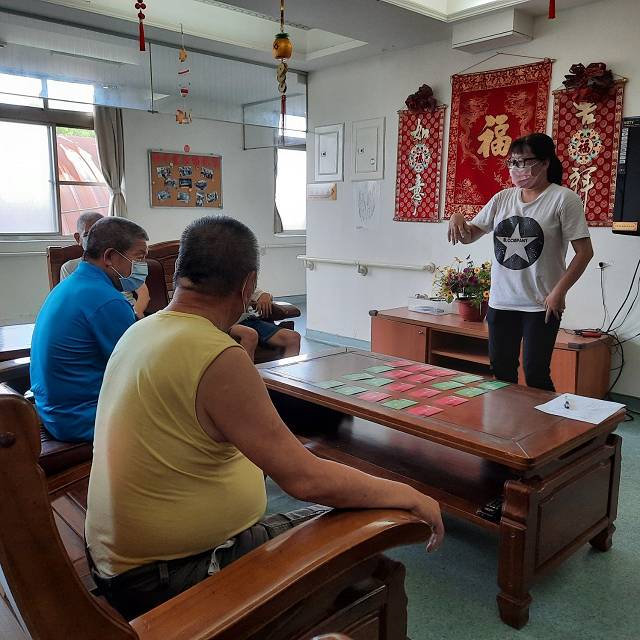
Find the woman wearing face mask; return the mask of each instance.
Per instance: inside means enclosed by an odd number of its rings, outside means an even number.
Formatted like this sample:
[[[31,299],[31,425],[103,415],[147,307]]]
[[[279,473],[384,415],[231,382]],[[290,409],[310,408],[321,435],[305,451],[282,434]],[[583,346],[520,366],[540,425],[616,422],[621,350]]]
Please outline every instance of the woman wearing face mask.
[[[551,138],[545,134],[536,133],[514,140],[507,163],[514,187],[498,192],[468,224],[461,214],[454,214],[449,222],[448,238],[451,243],[468,244],[492,231],[495,257],[492,264],[492,281],[488,314],[490,359],[493,373],[499,379],[517,384],[520,347],[524,339],[524,368],[527,385],[543,389],[555,390],[550,375],[550,362],[568,291],[582,275],[593,254],[582,201],[574,191],[562,186],[562,167]],[[570,242],[576,254],[566,267],[566,253]]]

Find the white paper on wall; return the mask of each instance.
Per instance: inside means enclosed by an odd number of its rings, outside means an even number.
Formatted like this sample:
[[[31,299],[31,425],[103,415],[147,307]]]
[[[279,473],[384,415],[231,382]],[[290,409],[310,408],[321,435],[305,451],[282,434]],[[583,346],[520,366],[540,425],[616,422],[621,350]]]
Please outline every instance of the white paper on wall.
[[[366,230],[377,226],[379,218],[381,206],[381,202],[380,181],[364,181],[353,183],[354,210],[355,230]]]

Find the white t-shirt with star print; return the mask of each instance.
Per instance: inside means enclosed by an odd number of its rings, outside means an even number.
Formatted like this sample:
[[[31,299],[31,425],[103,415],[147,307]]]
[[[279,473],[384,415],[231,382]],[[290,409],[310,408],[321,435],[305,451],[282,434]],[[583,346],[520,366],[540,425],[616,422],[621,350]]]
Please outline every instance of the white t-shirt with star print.
[[[489,305],[494,309],[531,312],[544,311],[544,300],[566,272],[566,255],[569,242],[590,236],[581,199],[574,191],[556,184],[552,184],[531,203],[523,203],[520,188],[513,187],[497,193],[470,223],[486,233],[493,232],[494,257],[492,261],[491,282]]]

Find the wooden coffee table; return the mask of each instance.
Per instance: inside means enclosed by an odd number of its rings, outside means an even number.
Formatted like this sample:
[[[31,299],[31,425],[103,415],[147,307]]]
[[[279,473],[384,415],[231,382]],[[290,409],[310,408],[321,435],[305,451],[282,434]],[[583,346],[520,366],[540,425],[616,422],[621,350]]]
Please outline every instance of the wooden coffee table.
[[[621,438],[613,432],[624,417],[624,410],[598,425],[556,417],[536,410],[535,406],[551,399],[555,394],[515,385],[491,391],[429,417],[422,417],[364,400],[319,387],[315,384],[397,360],[397,358],[354,350],[337,350],[263,364],[259,370],[283,419],[303,443],[318,456],[343,463],[381,477],[405,482],[438,500],[443,510],[491,531],[499,536],[498,580],[500,590],[497,599],[502,621],[518,629],[527,624],[531,599],[529,591],[535,580],[555,567],[586,543],[604,552],[611,547],[617,510]],[[440,398],[454,394],[454,390],[418,401],[435,407]],[[393,399],[410,399],[407,391],[387,391]],[[432,386],[433,382],[451,380],[450,375],[416,385],[415,389]],[[343,380],[345,385],[369,388],[367,381]],[[496,510],[494,501],[503,500]]]

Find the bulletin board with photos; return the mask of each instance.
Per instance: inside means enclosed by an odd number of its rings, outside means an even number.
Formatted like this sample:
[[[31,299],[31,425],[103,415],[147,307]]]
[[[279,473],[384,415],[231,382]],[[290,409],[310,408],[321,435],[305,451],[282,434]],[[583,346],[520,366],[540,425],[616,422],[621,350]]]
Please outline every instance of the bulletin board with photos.
[[[149,150],[150,185],[150,201],[152,207],[207,208],[223,208],[222,190],[222,157],[214,154],[198,154],[153,150]]]

